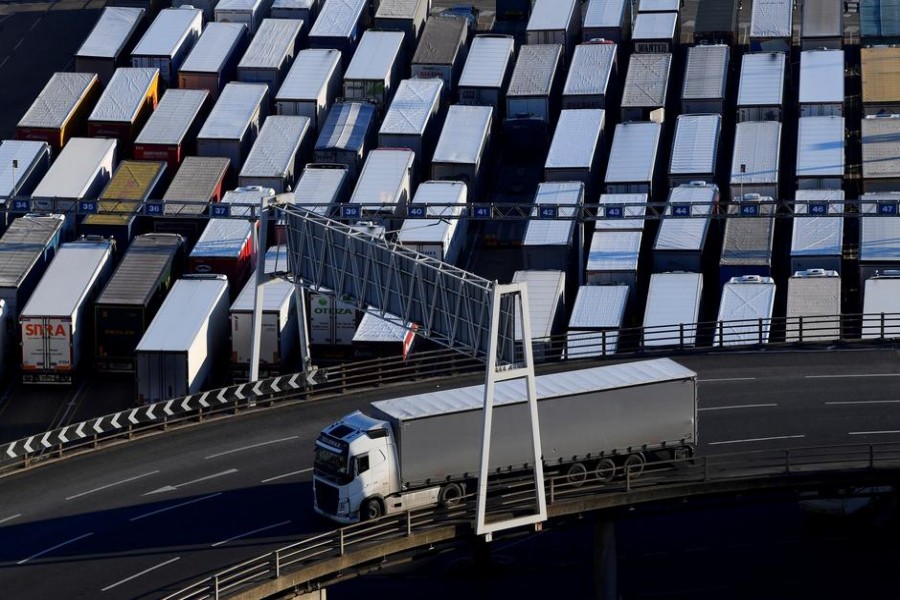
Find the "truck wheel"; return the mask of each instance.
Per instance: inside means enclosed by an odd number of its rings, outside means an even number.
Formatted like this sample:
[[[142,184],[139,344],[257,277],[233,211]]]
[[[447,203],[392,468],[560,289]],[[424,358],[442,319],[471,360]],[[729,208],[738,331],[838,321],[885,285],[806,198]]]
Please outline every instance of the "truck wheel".
[[[634,479],[639,478],[643,472],[646,461],[643,455],[639,453],[631,454],[625,459],[623,465],[623,471],[625,476]]]
[[[583,463],[578,462],[570,465],[566,472],[566,482],[573,487],[579,487],[584,484],[587,478],[587,469]]]
[[[597,464],[594,470],[594,476],[596,480],[602,483],[609,483],[614,479],[617,470],[615,462],[609,458],[602,458]]]
[[[464,494],[462,486],[457,483],[450,483],[445,485],[440,489],[438,499],[441,506],[448,509],[453,508],[459,505]]]
[[[360,517],[362,521],[366,521],[378,519],[384,515],[384,509],[380,500],[376,498],[370,498],[363,503],[360,513]]]

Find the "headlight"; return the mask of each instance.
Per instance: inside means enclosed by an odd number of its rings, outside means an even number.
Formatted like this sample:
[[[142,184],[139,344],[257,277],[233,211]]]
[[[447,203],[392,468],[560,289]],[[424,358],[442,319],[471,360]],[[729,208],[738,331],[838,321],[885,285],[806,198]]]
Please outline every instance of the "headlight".
[[[339,501],[337,509],[337,513],[340,515],[347,514],[349,513],[349,499],[345,499]]]

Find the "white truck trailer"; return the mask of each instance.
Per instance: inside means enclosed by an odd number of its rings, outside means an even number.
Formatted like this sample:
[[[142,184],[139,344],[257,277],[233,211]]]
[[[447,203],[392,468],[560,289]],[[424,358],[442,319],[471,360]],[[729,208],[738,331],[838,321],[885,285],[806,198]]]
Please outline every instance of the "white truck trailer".
[[[177,87],[177,73],[188,54],[201,35],[203,23],[203,11],[189,6],[181,8],[172,8],[161,10],[131,53],[132,67],[158,68],[160,72],[160,79],[165,87]]]
[[[375,12],[374,23],[376,29],[387,31],[401,31],[404,36],[404,49],[407,57],[411,57],[415,51],[418,40],[427,18],[431,5],[431,0],[381,0],[375,3],[377,7]]]
[[[136,36],[146,16],[145,10],[141,8],[110,6],[104,8],[98,21],[75,55],[75,71],[82,73],[96,73],[102,85],[106,85],[117,68],[125,65],[126,58],[137,40]]]
[[[246,26],[240,23],[209,23],[178,71],[178,87],[182,89],[201,90],[208,91],[212,102],[216,101],[224,86],[235,77],[237,63],[248,46],[248,34]]]
[[[197,137],[197,155],[209,157],[221,157],[230,159],[232,171],[239,173],[268,112],[268,89],[265,84],[232,82],[226,85],[199,133]]]
[[[564,62],[569,63],[576,44],[581,40],[581,3],[576,0],[536,0],[533,5],[531,14],[526,27],[526,43],[531,45],[538,44],[561,44],[563,48]]]
[[[449,108],[431,163],[431,178],[437,180],[455,180],[465,183],[473,201],[481,198],[482,165],[489,160],[490,136],[493,120],[493,108],[486,106],[472,106],[454,105]]]
[[[403,50],[403,34],[395,31],[366,31],[360,42],[358,48],[344,75],[343,96],[345,100],[367,101],[372,103],[377,107],[379,114],[384,114],[390,103],[404,69],[405,57]]]
[[[411,62],[411,77],[416,78],[439,78],[443,83],[443,94],[447,97],[454,93],[465,61],[468,48],[468,20],[456,17],[441,17],[427,20]]]
[[[88,325],[92,303],[111,274],[113,241],[100,239],[83,239],[62,245],[19,316],[22,356],[22,383],[71,384],[83,356],[89,352],[91,329]]]
[[[310,118],[303,116],[290,116],[272,115],[266,120],[240,172],[238,182],[241,187],[254,186],[261,186],[273,189],[277,193],[282,193],[295,184],[295,174],[311,154],[312,143],[310,129]]]
[[[376,115],[374,106],[368,103],[347,102],[343,103],[335,103],[331,108],[318,136],[314,150],[315,161],[322,163],[345,164],[348,168],[348,174],[351,182],[355,182],[362,168],[367,154],[375,142]]]
[[[412,151],[404,149],[376,149],[369,153],[349,201],[349,205],[357,205],[359,209],[359,219],[351,219],[351,221],[374,219],[389,230],[394,231],[398,229],[406,212],[406,205],[411,199],[415,191],[415,180],[413,169],[415,156]]]
[[[568,326],[566,341],[566,360],[575,360],[615,354],[618,348],[619,331],[624,325],[629,299],[629,287],[622,285],[594,285],[579,287]]]
[[[0,143],[0,197],[7,197],[30,194],[34,188],[47,172],[51,163],[51,153],[49,145],[45,142],[21,140],[5,140]],[[3,223],[4,227],[9,223]]]
[[[695,345],[702,296],[703,278],[702,273],[677,272],[679,273],[656,273],[651,276],[644,315],[643,328],[643,346],[648,347],[674,346],[679,347],[691,347]]]
[[[551,337],[563,332],[565,324],[565,287],[566,279],[565,272],[558,270],[521,270],[514,273],[512,283],[526,283],[528,287],[528,307],[530,318],[532,347],[534,362],[542,362],[558,358],[562,349],[559,343],[553,343]],[[515,340],[520,344],[523,337],[521,321],[517,314],[515,325]]]
[[[506,92],[512,72],[515,54],[515,41],[512,36],[500,34],[482,34],[474,37],[460,78],[458,92],[459,104],[489,106],[494,109],[495,119],[503,118]]]
[[[465,184],[457,181],[427,181],[418,186],[409,211],[412,211],[416,204],[437,205],[428,207],[424,215],[416,218],[407,217],[397,235],[398,243],[417,252],[448,264],[455,264],[465,244],[468,220],[464,216],[465,206],[467,202],[467,188]]]
[[[378,132],[378,143],[380,147],[407,148],[416,152],[417,171],[423,172],[431,159],[441,126],[440,115],[442,108],[442,92],[444,85],[440,79],[408,79],[401,81]]]
[[[605,114],[604,109],[563,109],[560,114],[544,166],[544,181],[578,181],[583,182],[587,198],[592,199],[599,193],[601,170],[603,161]]]
[[[369,417],[357,411],[325,427],[315,443],[313,492],[315,512],[344,524],[427,506],[457,504],[464,493],[474,491],[478,471],[484,396],[482,384],[458,389],[436,391],[372,403]],[[697,374],[668,359],[658,359],[538,376],[536,382],[543,463],[547,475],[567,474],[574,483],[591,479],[610,482],[626,464],[633,472],[649,460],[689,456],[697,443]],[[489,469],[515,478],[531,472],[533,460],[525,386],[522,380],[498,383],[495,394],[494,421]]]
[[[314,132],[320,131],[324,124],[330,107],[340,92],[342,72],[340,51],[332,49],[307,49],[299,52],[275,97],[276,112],[280,115],[296,115],[310,117]]]
[[[762,277],[758,275],[747,275],[733,278],[723,286],[714,337],[714,346],[728,346],[766,344],[769,338],[776,290],[776,285],[772,277]]]
[[[562,92],[562,109],[606,109],[608,97],[613,90],[617,67],[617,44],[605,42],[582,43],[576,47]]]
[[[841,280],[837,271],[818,268],[795,272],[788,280],[788,286],[785,329],[787,342],[795,341],[818,342],[835,340],[841,338]]]
[[[237,66],[237,80],[248,83],[265,83],[268,87],[268,93],[270,97],[276,93],[290,68],[295,56],[303,45],[303,21],[288,19],[265,19]]]

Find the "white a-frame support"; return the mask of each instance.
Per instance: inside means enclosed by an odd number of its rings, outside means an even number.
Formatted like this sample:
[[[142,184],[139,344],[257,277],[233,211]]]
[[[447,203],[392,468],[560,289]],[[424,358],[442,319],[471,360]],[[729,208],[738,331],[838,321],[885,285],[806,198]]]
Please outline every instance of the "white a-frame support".
[[[545,521],[547,517],[537,399],[530,328],[527,287],[524,282],[504,285],[495,285],[492,301],[492,312],[490,330],[490,340],[484,390],[484,414],[476,515],[476,535],[484,535],[486,540],[490,541],[494,532]],[[520,379],[526,380],[527,402],[530,417],[533,457],[533,471],[537,505],[535,514],[486,523],[486,508],[494,396],[495,387],[498,382]],[[508,364],[498,365],[498,344],[501,309],[501,301],[505,296],[511,299],[521,325],[521,340],[524,356],[524,365]]]

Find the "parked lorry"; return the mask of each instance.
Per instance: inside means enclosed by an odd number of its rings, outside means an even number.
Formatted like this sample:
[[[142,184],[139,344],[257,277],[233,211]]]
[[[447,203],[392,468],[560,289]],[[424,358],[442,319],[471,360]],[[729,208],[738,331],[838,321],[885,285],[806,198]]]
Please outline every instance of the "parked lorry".
[[[216,101],[221,91],[227,83],[235,78],[238,61],[248,47],[248,35],[246,26],[241,23],[209,23],[180,68],[178,74],[178,88],[208,91],[212,102]]]
[[[413,78],[437,78],[442,80],[444,97],[448,97],[455,91],[465,61],[468,48],[467,38],[468,34],[468,23],[465,19],[457,17],[435,17],[427,20],[411,63],[411,74]]]
[[[464,493],[474,492],[479,465],[484,397],[482,384],[458,389],[441,390],[371,403],[369,417],[358,410],[325,427],[315,443],[313,488],[315,512],[344,524],[427,506],[457,504]],[[697,374],[669,359],[657,359],[537,376],[536,382],[542,459],[546,475],[565,475],[575,484],[591,479],[603,482],[612,480],[625,466],[635,475],[647,461],[690,456],[698,442],[697,419]],[[524,383],[508,381],[497,383],[489,471],[505,477],[521,477],[533,468],[532,445]]]
[[[207,203],[219,202],[223,193],[223,187],[229,166],[229,159],[218,157],[202,157],[188,156],[184,160],[162,199],[162,215],[153,218],[154,231],[158,233],[178,233],[185,238],[187,249],[192,248],[206,224]]]
[[[183,269],[184,255],[184,242],[182,237],[176,234],[144,234],[134,239],[109,281],[94,303],[94,366],[98,371],[115,372],[133,372],[135,368],[135,349],[146,331],[172,285]]]
[[[418,186],[412,204],[424,204],[428,207],[422,217],[410,218],[406,219],[397,235],[397,241],[405,247],[448,264],[455,264],[466,242],[468,223],[464,213],[467,200],[467,188],[465,184],[457,181],[427,181]]]
[[[195,152],[195,141],[208,105],[209,93],[205,90],[189,90],[173,89],[165,92],[157,107],[137,137],[134,144],[134,157],[138,160],[165,160],[170,174],[177,171],[182,160]]]
[[[268,113],[268,89],[265,84],[232,82],[226,85],[197,137],[197,154],[202,156],[230,158],[233,172],[238,174],[257,136],[263,121]]]
[[[428,17],[428,12],[431,5],[431,0],[381,0],[375,3],[377,7],[374,19],[375,28],[388,31],[401,31],[404,35],[404,47],[406,56],[413,56],[421,32]]]
[[[361,170],[367,153],[375,143],[376,131],[375,107],[369,103],[347,102],[333,105],[324,124],[321,129],[314,148],[314,157],[316,162],[324,163],[343,164],[348,167],[348,174],[351,182],[355,181]]]
[[[325,2],[310,31],[308,39],[310,48],[325,49],[331,48],[341,51],[342,67],[347,68],[353,56],[360,38],[368,25],[369,5],[368,0],[341,0],[334,2]]]
[[[341,66],[341,53],[336,49],[307,49],[299,52],[275,97],[276,112],[280,115],[296,115],[311,118],[312,132],[319,132],[324,125],[329,109],[340,91],[343,70]]]
[[[0,143],[0,197],[7,197],[21,195],[29,195],[48,170],[51,162],[50,147],[46,142],[18,140],[5,140]],[[3,222],[3,229],[7,226],[9,222]]]
[[[395,31],[367,31],[362,37],[358,49],[344,74],[343,95],[345,100],[367,101],[373,103],[380,114],[384,114],[390,103],[406,63],[403,48],[403,34]]]
[[[115,138],[118,142],[118,152],[120,157],[130,157],[133,143],[141,128],[158,104],[159,71],[155,68],[119,68],[115,73],[105,89],[88,119],[88,137]]]
[[[16,138],[21,140],[42,141],[47,142],[56,154],[74,136],[82,134],[89,114],[100,95],[101,87],[98,76],[93,73],[54,73],[16,126]]]
[[[219,0],[214,9],[215,21],[219,23],[244,24],[248,28],[250,36],[254,36],[263,19],[265,18],[269,3],[262,0]],[[281,18],[287,20],[289,16]],[[304,28],[309,29],[308,24]]]
[[[506,119],[504,123],[504,131],[507,137],[507,147],[521,150],[530,149],[535,152],[545,149],[558,109],[562,63],[562,46],[558,44],[542,44],[521,46],[509,86],[506,99]]]
[[[370,307],[365,311],[353,336],[351,344],[354,358],[361,360],[373,359],[381,357],[406,359],[409,355],[415,341],[415,333],[417,326],[412,323],[404,323],[396,316],[386,313],[382,316],[376,309]]]
[[[203,22],[203,12],[190,6],[180,8],[163,9],[156,17],[131,54],[132,67],[157,67],[160,72],[160,79],[164,87],[177,87],[177,73],[188,54],[201,35]]]
[[[442,96],[443,83],[438,79],[414,79],[401,80],[393,100],[378,131],[378,143],[380,147],[407,148],[415,152],[417,168],[417,172],[425,173],[432,156],[441,126]]]
[[[291,19],[265,19],[237,66],[237,80],[248,83],[265,83],[268,87],[268,97],[274,96],[289,70],[295,56],[303,45],[303,22]]]
[[[75,55],[75,71],[81,73],[96,73],[102,85],[106,85],[118,67],[126,66],[128,56],[137,39],[137,34],[141,29],[146,19],[146,11],[141,8],[107,6],[103,10],[96,24]]]
[[[568,63],[571,58],[576,44],[581,40],[581,2],[574,0],[535,0],[530,17],[526,27],[526,43],[531,45],[538,44],[550,44],[554,43],[563,45],[564,62]]]
[[[71,384],[84,355],[89,354],[90,318],[90,306],[112,272],[112,256],[114,245],[110,240],[83,238],[61,246],[57,255],[38,284],[19,316],[22,356],[22,382],[30,384],[38,383]]]
[[[240,186],[263,186],[274,189],[276,193],[283,193],[294,185],[296,172],[308,159],[311,154],[312,143],[310,129],[310,118],[303,116],[289,116],[273,115],[266,120],[240,172],[238,181]]]
[[[494,109],[495,120],[502,118],[505,111],[505,96],[512,72],[515,54],[515,41],[512,36],[500,34],[480,34],[474,38],[459,81],[459,104],[468,105],[490,106]]]
[[[473,201],[480,198],[483,186],[482,165],[489,162],[490,148],[490,136],[493,120],[493,108],[488,106],[476,106],[454,105],[449,108],[431,163],[431,178],[437,180],[455,180],[465,183]]]

